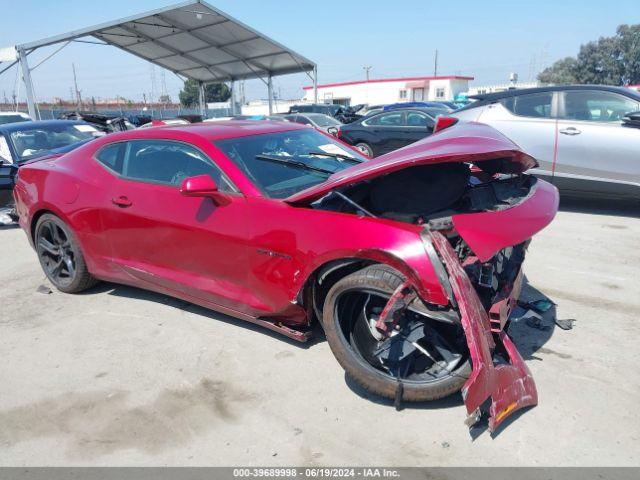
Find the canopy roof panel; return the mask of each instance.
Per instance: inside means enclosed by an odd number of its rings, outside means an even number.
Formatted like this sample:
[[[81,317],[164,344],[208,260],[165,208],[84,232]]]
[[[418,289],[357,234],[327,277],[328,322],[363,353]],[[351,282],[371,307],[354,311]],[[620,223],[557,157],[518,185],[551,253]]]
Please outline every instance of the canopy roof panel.
[[[33,42],[17,46],[27,51],[41,47],[84,37],[93,37],[183,76],[207,83],[287,74],[313,70],[316,66],[313,62],[215,8],[200,0],[190,0],[183,3]]]

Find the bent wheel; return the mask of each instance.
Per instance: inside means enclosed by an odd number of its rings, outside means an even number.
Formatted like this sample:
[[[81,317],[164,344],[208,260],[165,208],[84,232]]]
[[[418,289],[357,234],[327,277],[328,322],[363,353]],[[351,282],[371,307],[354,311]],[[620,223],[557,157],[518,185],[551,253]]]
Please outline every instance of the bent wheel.
[[[86,264],[78,243],[69,227],[57,216],[50,214],[45,214],[38,220],[35,230],[35,245],[39,260],[45,274],[49,280],[57,289],[66,293],[77,293],[95,284],[96,281],[87,270]]]
[[[441,398],[459,390],[471,371],[464,333],[460,325],[435,320],[408,309],[402,312],[397,323],[397,328],[389,335],[383,335],[374,327],[382,311],[396,289],[404,282],[404,278],[396,271],[385,265],[373,265],[347,276],[336,283],[328,293],[323,310],[323,323],[328,341],[334,354],[347,373],[368,391],[390,398],[395,398],[399,380],[403,385],[403,400],[422,401]]]

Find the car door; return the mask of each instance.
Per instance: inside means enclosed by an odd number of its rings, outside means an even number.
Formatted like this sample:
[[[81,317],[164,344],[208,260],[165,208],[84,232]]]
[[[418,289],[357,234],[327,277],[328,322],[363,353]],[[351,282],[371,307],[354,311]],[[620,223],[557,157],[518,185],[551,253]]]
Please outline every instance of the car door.
[[[517,144],[527,153],[535,158],[539,162],[539,167],[530,171],[535,174],[548,180],[552,180],[554,165],[556,120],[555,115],[557,108],[557,96],[552,92],[539,92],[525,95],[518,95],[504,99],[499,102],[482,107],[475,121],[487,124],[495,128]]]
[[[13,160],[13,156],[8,144],[6,137],[0,132],[0,209],[13,203],[12,192],[15,180],[15,176],[17,172],[17,166]]]
[[[162,289],[240,310],[245,292],[247,264],[247,221],[246,200],[208,156],[194,146],[176,141],[150,139],[125,141],[115,157],[99,151],[95,157],[115,174],[112,193],[112,205],[104,216],[104,231],[111,245],[112,259],[117,269],[149,287]],[[218,205],[210,198],[181,196],[179,186],[185,178],[208,173],[215,181],[220,191],[227,193],[228,203]]]
[[[368,135],[369,140],[364,140],[370,144],[373,150],[374,156],[378,156],[400,148],[406,144],[406,126],[405,115],[403,111],[391,111],[379,114],[365,120],[361,124]]]
[[[555,183],[561,190],[586,194],[618,197],[630,196],[640,196],[640,129],[623,126],[622,117],[627,113],[640,110],[639,102],[618,93],[598,90],[568,90],[562,93],[557,127],[558,133],[557,162],[555,172]]]
[[[407,111],[405,115],[405,121],[406,125],[405,134],[405,141],[403,146],[413,143],[430,135],[433,131],[435,120],[425,113],[417,111]]]

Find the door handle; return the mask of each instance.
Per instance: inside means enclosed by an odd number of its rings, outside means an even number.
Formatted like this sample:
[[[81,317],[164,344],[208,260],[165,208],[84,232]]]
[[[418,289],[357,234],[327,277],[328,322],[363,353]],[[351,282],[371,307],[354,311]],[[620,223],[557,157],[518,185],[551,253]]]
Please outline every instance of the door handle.
[[[112,202],[113,204],[123,208],[128,207],[132,205],[132,203],[125,195],[117,197],[112,198]]]
[[[568,128],[560,130],[559,129],[559,133],[571,136],[578,135],[582,132],[581,131],[574,127],[568,127]]]

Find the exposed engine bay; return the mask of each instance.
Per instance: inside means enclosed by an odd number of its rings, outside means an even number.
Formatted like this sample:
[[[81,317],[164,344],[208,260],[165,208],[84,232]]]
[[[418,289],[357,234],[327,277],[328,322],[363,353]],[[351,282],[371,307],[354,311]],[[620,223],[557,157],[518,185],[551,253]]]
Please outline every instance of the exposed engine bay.
[[[334,192],[313,204],[314,208],[350,213],[369,215],[410,223],[423,224],[433,220],[443,219],[454,214],[501,210],[517,204],[528,196],[536,181],[535,177],[523,174],[517,175],[492,175],[482,170],[474,171],[468,163],[444,163],[443,164],[418,166],[397,171],[353,186],[339,193]]]

